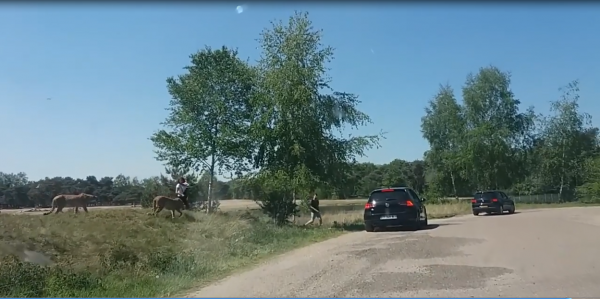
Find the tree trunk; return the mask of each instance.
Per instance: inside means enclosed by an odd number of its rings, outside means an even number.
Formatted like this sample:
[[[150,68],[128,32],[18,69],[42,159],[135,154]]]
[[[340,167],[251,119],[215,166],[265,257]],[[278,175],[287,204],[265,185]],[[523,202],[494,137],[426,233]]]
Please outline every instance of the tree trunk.
[[[210,213],[212,210],[212,205],[213,181],[216,161],[215,158],[215,149],[216,145],[215,143],[215,139],[219,132],[218,123],[214,123],[213,135],[214,133],[213,138],[211,146],[211,160],[209,172],[209,179],[208,188],[207,193],[208,191],[207,200],[208,204],[207,209],[207,213]]]
[[[293,192],[292,201],[295,205],[296,201],[296,194],[295,190]],[[292,218],[293,225],[294,224],[296,224],[296,215],[294,214]]]
[[[565,164],[565,147],[563,142],[562,152],[561,171],[560,187],[559,190],[559,202],[562,202],[562,197],[564,182]]]
[[[209,178],[207,194],[207,202],[208,204],[207,209],[207,213],[210,213],[212,209],[212,204],[213,182],[215,166],[215,160],[214,153],[211,158],[211,162],[209,172]]]
[[[455,178],[453,173],[451,170],[450,176],[451,174],[451,178],[453,189],[455,199],[456,198],[458,198],[455,182]]]

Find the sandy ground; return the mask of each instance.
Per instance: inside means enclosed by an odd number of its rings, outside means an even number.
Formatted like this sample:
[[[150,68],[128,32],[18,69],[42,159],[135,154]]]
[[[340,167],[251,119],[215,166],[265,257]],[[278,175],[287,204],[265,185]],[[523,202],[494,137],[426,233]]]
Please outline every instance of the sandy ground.
[[[600,260],[597,256],[600,249],[600,207],[527,210],[513,215],[491,216],[466,216],[434,221],[428,229],[416,232],[392,231],[371,233],[361,232],[351,233],[279,256],[249,271],[235,275],[192,293],[187,297],[420,297],[594,297],[600,293]]]

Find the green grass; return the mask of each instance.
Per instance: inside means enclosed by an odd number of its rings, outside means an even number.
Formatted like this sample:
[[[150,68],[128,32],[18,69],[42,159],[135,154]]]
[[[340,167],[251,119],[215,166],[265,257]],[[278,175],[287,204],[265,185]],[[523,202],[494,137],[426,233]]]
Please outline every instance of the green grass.
[[[5,297],[159,297],[180,295],[183,291],[204,285],[277,254],[340,235],[346,230],[362,230],[362,206],[356,205],[324,207],[324,227],[274,226],[260,216],[258,211],[239,211],[225,212],[213,215],[186,213],[183,218],[170,219],[170,214],[165,212],[159,217],[147,216],[147,210],[132,209],[91,210],[89,214],[79,214],[67,213],[45,216],[14,214],[0,214],[0,296]],[[443,218],[470,213],[470,203],[452,203],[448,204],[431,204],[427,206],[430,219]],[[22,261],[26,250],[40,252],[50,257],[55,263],[48,267]],[[532,208],[582,206],[576,203],[562,204],[540,204],[534,205],[518,204],[517,210]],[[297,223],[305,223],[307,217],[298,217]]]
[[[276,227],[263,220],[247,214],[230,215],[226,214],[211,215],[186,213],[184,217],[171,220],[166,212],[160,217],[148,216],[144,210],[120,210],[116,209],[77,214],[67,213],[45,216],[17,215],[1,215],[0,220],[0,246],[2,257],[0,264],[0,297],[145,297],[170,296],[182,290],[220,278],[233,271],[275,254],[340,235],[344,230],[325,228],[304,228],[293,226]],[[56,263],[52,266],[45,267],[23,262],[11,255],[22,254],[25,249],[46,254]]]

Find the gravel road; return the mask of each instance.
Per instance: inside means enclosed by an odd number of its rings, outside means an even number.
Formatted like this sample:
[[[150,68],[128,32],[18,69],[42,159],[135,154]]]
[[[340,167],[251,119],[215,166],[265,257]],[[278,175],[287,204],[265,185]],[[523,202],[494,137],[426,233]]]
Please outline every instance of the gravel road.
[[[514,215],[490,216],[469,216],[433,221],[429,229],[416,232],[392,231],[371,233],[361,232],[351,233],[279,256],[249,271],[237,274],[188,295],[189,297],[489,297],[596,297],[600,292],[600,207],[523,210]]]

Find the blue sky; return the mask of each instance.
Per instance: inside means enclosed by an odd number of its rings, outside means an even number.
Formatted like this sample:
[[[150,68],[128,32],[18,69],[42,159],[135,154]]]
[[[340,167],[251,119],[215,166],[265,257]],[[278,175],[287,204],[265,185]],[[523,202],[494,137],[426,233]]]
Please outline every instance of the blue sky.
[[[358,94],[363,102],[359,108],[372,116],[375,123],[359,131],[365,134],[387,131],[387,138],[381,148],[372,150],[363,160],[382,164],[397,158],[408,160],[421,158],[428,145],[420,134],[420,119],[428,102],[441,84],[449,83],[459,92],[468,73],[491,64],[513,73],[513,90],[525,107],[535,105],[537,111],[547,113],[549,101],[559,98],[558,88],[575,79],[580,79],[581,93],[580,107],[596,119],[600,118],[600,67],[599,6],[577,4],[515,5],[389,4],[373,3],[249,4],[241,15],[235,12],[236,4],[230,2],[222,4],[54,4],[0,4],[0,141],[0,172],[24,171],[33,179],[56,176],[115,176],[119,174],[146,177],[160,173],[164,167],[154,160],[153,146],[148,138],[165,118],[169,97],[164,80],[169,76],[181,74],[190,54],[207,45],[237,47],[242,57],[255,61],[258,55],[256,37],[274,19],[287,19],[296,10],[308,11],[315,27],[324,29],[324,42],[336,48],[335,59],[330,66],[334,89]]]

